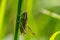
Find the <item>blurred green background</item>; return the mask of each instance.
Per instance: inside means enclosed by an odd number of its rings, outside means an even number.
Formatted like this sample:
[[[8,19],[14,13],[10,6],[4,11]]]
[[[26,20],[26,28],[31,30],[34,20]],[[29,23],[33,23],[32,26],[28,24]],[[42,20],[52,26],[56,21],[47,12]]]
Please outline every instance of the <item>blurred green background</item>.
[[[26,11],[28,15],[28,21],[27,21],[33,31],[33,33],[34,31],[36,35],[35,36],[33,35],[27,30],[26,31],[27,34],[23,36],[19,35],[19,39],[22,40],[49,40],[49,39],[52,35],[53,34],[58,31],[60,31],[60,0],[22,0],[22,6],[21,11],[23,11],[21,12]],[[16,24],[17,10],[18,4],[18,0],[0,0],[0,40],[13,40],[14,38],[15,28]],[[60,34],[58,34],[55,39],[56,40],[60,40]]]

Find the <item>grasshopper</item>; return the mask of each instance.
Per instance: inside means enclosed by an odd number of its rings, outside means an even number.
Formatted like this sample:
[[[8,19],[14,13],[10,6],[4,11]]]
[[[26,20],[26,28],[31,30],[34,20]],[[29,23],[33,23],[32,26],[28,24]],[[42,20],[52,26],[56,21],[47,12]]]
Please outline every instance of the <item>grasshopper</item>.
[[[20,25],[19,23],[20,27],[20,30],[21,34],[26,34],[25,32],[26,24],[28,29],[29,29],[29,33],[30,31],[34,36],[35,34],[32,30],[27,24],[27,12],[23,12],[20,16]]]

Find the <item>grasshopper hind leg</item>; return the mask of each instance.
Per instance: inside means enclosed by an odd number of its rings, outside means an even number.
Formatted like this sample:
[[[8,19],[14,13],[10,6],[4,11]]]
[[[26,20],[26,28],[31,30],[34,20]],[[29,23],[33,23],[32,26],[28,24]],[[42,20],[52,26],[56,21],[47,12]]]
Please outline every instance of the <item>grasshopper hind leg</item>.
[[[20,27],[20,30],[21,34],[26,34],[25,29],[24,27]]]

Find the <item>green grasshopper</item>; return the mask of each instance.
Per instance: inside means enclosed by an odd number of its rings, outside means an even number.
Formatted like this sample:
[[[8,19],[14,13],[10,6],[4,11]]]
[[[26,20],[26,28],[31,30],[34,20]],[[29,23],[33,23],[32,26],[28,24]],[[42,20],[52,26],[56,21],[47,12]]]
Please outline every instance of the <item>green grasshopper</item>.
[[[34,31],[33,33],[31,29],[27,24],[27,12],[23,12],[20,16],[20,25],[19,23],[20,27],[20,30],[21,34],[26,34],[25,32],[26,24],[30,32],[34,35],[35,35]]]

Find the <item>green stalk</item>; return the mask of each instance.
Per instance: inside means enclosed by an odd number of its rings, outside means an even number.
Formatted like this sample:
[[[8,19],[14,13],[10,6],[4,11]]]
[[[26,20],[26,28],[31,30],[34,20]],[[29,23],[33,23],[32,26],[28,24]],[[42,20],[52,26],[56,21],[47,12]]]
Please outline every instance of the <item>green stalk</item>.
[[[60,35],[60,31],[59,31],[57,32],[56,32],[51,36],[49,40],[55,40],[56,37],[59,33]]]
[[[3,30],[2,32],[3,28],[3,19],[4,19],[6,6],[7,0],[0,0],[1,1],[0,6],[0,40],[2,40],[4,35]]]
[[[18,0],[18,4],[17,15],[16,26],[15,33],[14,40],[18,40],[18,36],[19,28],[20,18],[19,14],[20,16],[21,10],[22,0]],[[18,21],[19,21],[19,22],[18,23]]]

